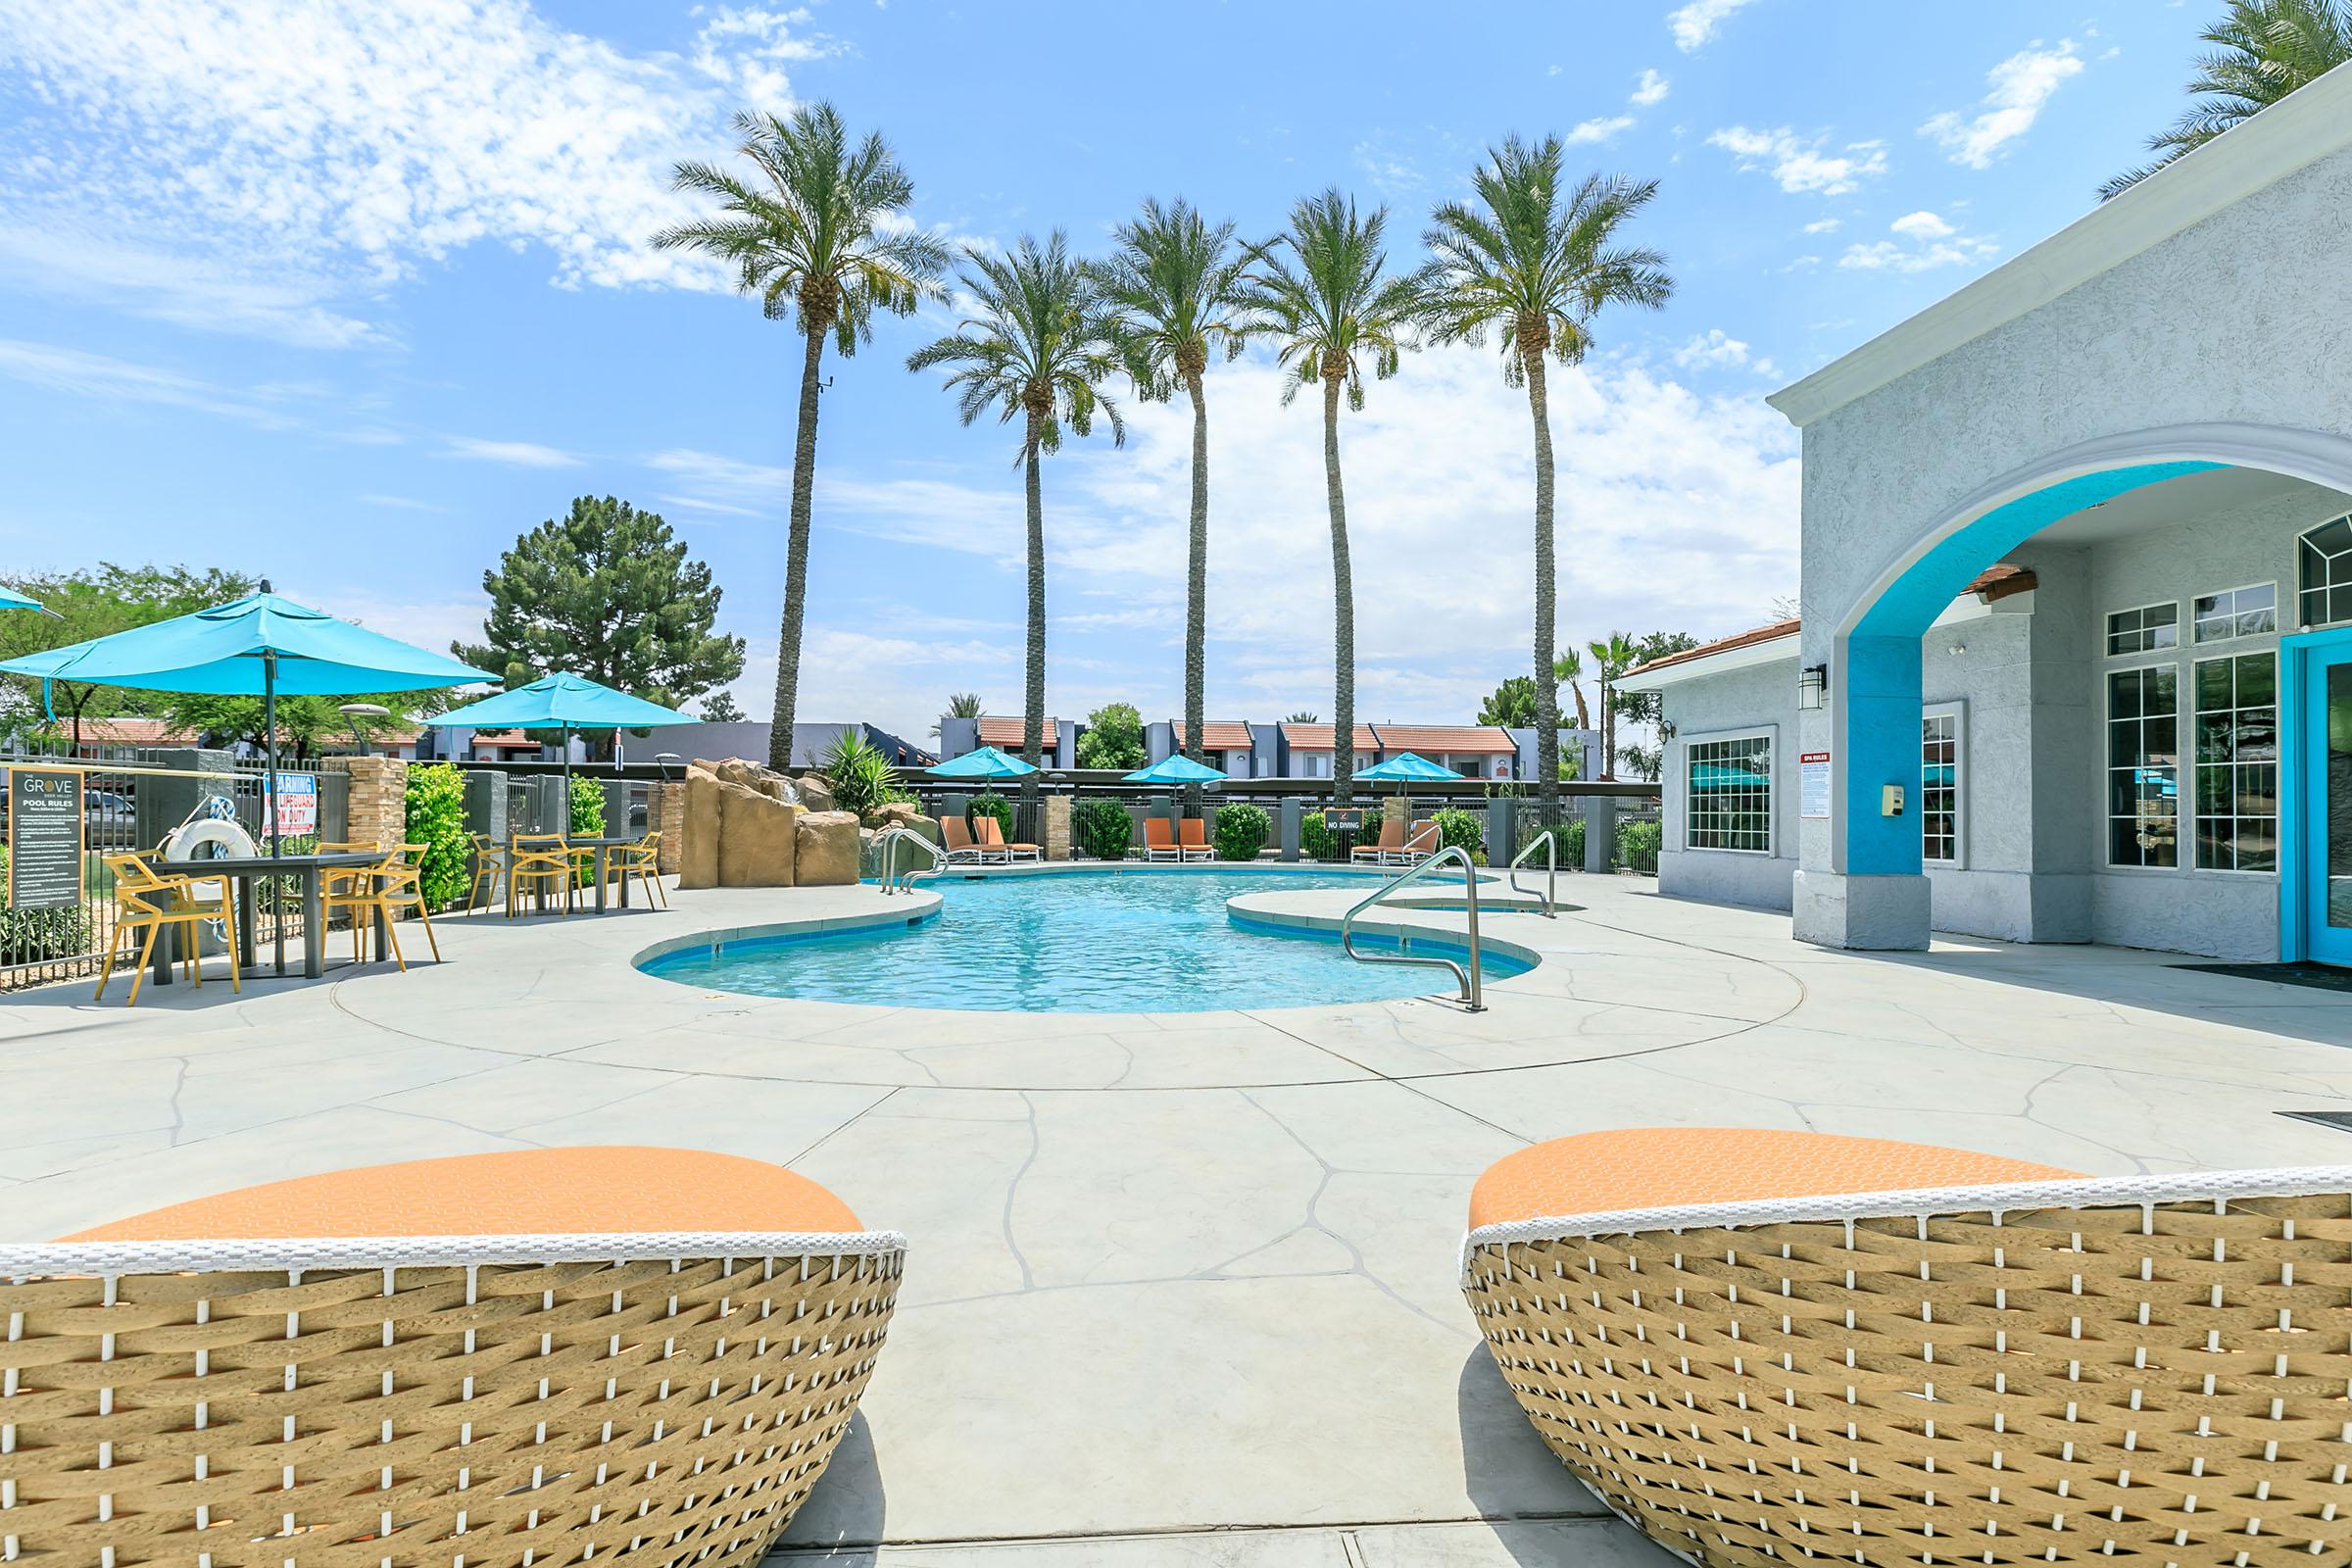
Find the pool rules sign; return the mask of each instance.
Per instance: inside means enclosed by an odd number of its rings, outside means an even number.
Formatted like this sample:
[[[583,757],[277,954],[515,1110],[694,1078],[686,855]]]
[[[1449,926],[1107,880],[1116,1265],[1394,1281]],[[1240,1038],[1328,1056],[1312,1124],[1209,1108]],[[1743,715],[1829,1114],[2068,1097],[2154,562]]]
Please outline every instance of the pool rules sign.
[[[72,907],[82,898],[83,831],[82,776],[78,771],[11,766],[8,771],[8,904],[15,910]]]

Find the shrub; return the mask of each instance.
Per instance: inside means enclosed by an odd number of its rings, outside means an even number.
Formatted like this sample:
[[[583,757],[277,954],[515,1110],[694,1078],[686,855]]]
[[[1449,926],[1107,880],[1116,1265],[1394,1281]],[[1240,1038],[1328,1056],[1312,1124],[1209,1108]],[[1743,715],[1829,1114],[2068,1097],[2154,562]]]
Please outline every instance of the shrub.
[[[1319,810],[1309,809],[1301,812],[1299,827],[1300,855],[1307,859],[1320,861],[1340,858],[1338,838],[1326,825]]]
[[[1245,861],[1255,859],[1269,838],[1270,819],[1260,807],[1245,802],[1224,805],[1217,809],[1213,835],[1215,851],[1220,860]]]
[[[817,769],[831,783],[836,808],[853,812],[862,819],[892,801],[910,798],[900,784],[898,773],[882,751],[867,741],[860,729],[845,728],[839,733]]]
[[[1475,862],[1484,863],[1483,821],[1478,813],[1459,808],[1442,808],[1433,813],[1432,818],[1440,830],[1440,848],[1462,848]]]
[[[450,763],[411,764],[406,775],[404,839],[423,846],[419,886],[429,908],[439,909],[453,905],[468,891],[470,843],[465,815],[465,780],[462,770]]]
[[[1124,859],[1133,842],[1134,820],[1125,807],[1113,800],[1099,798],[1078,803],[1073,812],[1073,832],[1080,846],[1089,856],[1102,859]]]
[[[1003,837],[1009,842],[1013,838],[1014,813],[1011,801],[1001,795],[989,793],[971,799],[967,811],[967,825],[975,825],[982,816],[994,817],[998,823]]]
[[[575,776],[569,782],[568,816],[567,829],[571,836],[601,837],[605,832],[606,796],[603,784],[595,779]]]
[[[1521,827],[1519,847],[1522,852],[1548,836],[1555,838],[1554,862],[1559,869],[1582,869],[1585,823],[1581,816],[1570,818],[1564,827],[1545,828],[1531,821]]]
[[[1662,839],[1662,823],[1652,820],[1627,820],[1617,824],[1615,849],[1617,866],[1644,874],[1656,873]]]

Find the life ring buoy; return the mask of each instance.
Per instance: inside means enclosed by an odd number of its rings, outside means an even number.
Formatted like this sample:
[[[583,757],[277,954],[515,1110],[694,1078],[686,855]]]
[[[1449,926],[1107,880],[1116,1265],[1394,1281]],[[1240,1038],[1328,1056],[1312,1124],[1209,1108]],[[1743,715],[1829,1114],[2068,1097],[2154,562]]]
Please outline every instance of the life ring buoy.
[[[254,840],[239,822],[232,819],[198,817],[182,823],[164,839],[160,856],[169,861],[256,858],[259,852]],[[218,898],[221,890],[218,883],[197,883],[196,890],[202,898]]]

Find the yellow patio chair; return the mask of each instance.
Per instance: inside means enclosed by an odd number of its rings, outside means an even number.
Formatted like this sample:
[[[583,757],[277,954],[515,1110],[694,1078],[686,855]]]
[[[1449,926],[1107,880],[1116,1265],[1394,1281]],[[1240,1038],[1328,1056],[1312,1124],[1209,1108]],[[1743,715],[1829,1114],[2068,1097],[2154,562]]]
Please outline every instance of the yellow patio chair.
[[[172,925],[191,926],[206,920],[220,920],[224,929],[232,991],[242,994],[230,889],[225,879],[200,885],[188,876],[159,874],[136,853],[103,855],[102,858],[113,879],[118,916],[93,1000],[100,1001],[128,937],[142,932],[126,1006],[134,1006],[159,932]],[[183,966],[198,990],[202,982],[198,944],[192,937],[182,956]]]
[[[483,887],[487,882],[495,892],[499,878],[509,873],[509,850],[485,833],[469,834],[475,869],[467,899],[466,909],[469,914],[480,905]]]
[[[380,914],[382,939],[398,967],[405,972],[406,965],[397,941],[396,916],[399,910],[412,907],[421,922],[436,963],[442,960],[420,890],[421,867],[415,858],[424,853],[423,845],[404,844],[395,847],[379,863],[353,874],[342,891],[321,901],[328,915],[340,908],[349,914],[354,942],[354,963],[365,962],[366,931]]]
[[[612,874],[624,884],[634,875],[647,891],[649,907],[658,900],[661,907],[667,908],[666,898],[660,880],[658,858],[660,830],[648,833],[635,844],[614,848],[609,852],[608,865]]]
[[[562,889],[561,914],[568,917],[576,886],[577,854],[569,848],[564,835],[557,833],[515,834],[509,850],[507,914],[513,919],[525,895],[552,882]]]
[[[325,869],[320,872],[320,891],[323,898],[332,898],[337,892],[347,891],[350,885],[363,876],[365,868]],[[382,854],[382,846],[376,841],[322,841],[318,846],[318,854]]]

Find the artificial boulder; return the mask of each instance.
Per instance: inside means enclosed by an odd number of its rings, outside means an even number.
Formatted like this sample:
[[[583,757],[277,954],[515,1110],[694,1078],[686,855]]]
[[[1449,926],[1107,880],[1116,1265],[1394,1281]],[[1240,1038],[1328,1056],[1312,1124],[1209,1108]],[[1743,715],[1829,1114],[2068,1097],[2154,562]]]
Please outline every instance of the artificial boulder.
[[[858,817],[847,811],[802,811],[797,814],[794,877],[799,886],[852,885],[858,880],[860,853]]]
[[[721,780],[718,785],[720,797],[720,835],[717,871],[720,886],[790,887],[799,883],[797,823],[804,813],[800,808],[780,801],[760,789]]]
[[[859,829],[859,861],[861,876],[878,879],[883,871],[877,845],[883,832],[894,826],[906,827],[936,847],[943,845],[942,831],[936,818],[915,814]],[[893,841],[895,846],[895,867],[902,873],[917,869],[928,869],[932,862],[922,852],[900,841]]]
[[[818,774],[808,773],[802,776],[797,783],[802,803],[812,811],[830,811],[837,808],[837,798],[830,781]]]
[[[720,832],[720,782],[711,770],[698,763],[686,768],[683,815],[679,837],[679,887],[685,890],[716,886]]]

